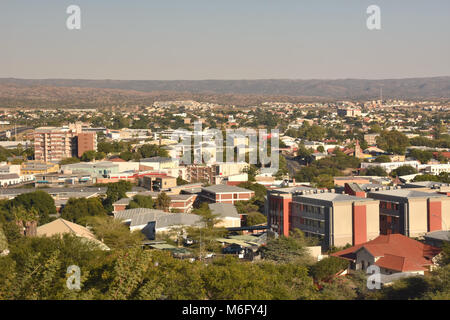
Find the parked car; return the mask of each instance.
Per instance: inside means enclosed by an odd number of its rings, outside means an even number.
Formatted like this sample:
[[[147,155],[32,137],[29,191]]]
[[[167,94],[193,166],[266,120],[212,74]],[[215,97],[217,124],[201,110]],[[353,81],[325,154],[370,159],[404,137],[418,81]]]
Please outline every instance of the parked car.
[[[245,250],[241,245],[236,244],[232,244],[224,248],[222,252],[225,254],[233,254],[238,255],[239,258],[244,258]]]

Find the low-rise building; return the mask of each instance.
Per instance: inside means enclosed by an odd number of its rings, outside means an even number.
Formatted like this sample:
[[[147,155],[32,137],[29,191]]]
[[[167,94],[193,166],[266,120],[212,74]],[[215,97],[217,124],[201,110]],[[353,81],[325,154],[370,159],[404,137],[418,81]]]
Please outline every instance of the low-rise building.
[[[226,228],[241,227],[241,217],[238,213],[234,205],[226,203],[209,203],[209,208],[213,214],[217,215],[220,220],[216,225],[216,227],[222,227]]]
[[[432,270],[435,263],[433,259],[440,253],[440,249],[420,242],[399,234],[393,234],[389,235],[381,235],[372,240],[332,254],[334,256],[345,259],[351,262],[350,268],[354,270],[365,270],[370,266],[374,265],[379,267],[381,276],[387,276],[400,273],[407,273],[417,275],[423,275]],[[386,283],[391,281],[380,281]]]
[[[359,244],[379,236],[379,217],[378,210],[379,204],[378,200],[357,197],[344,194],[339,194],[332,192],[306,191],[291,195],[272,190],[268,196],[268,224],[269,228],[281,235],[289,236],[289,231],[299,229],[309,236],[317,237],[322,243],[322,247],[326,249],[336,246],[344,246],[348,244]]]
[[[207,187],[203,187],[200,195],[205,201],[213,203],[228,203],[233,204],[238,201],[246,201],[251,199],[255,195],[254,191],[234,186],[224,185],[215,185]]]
[[[422,236],[428,232],[442,230],[446,226],[450,226],[450,198],[442,194],[419,191],[412,189],[394,189],[392,190],[385,190],[368,192],[367,197],[379,200],[380,230],[380,234],[389,235],[387,234],[398,233],[410,237],[417,237]]]

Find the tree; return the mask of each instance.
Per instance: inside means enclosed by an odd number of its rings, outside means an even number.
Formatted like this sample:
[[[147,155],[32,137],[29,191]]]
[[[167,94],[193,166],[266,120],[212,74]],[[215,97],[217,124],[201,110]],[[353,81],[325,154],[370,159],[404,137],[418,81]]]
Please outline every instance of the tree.
[[[380,136],[376,137],[377,146],[382,149],[396,154],[401,154],[401,155],[405,154],[406,148],[409,144],[409,140],[406,135],[398,131],[394,130],[392,131],[382,131]]]
[[[374,162],[381,163],[386,163],[391,162],[391,158],[389,156],[385,155],[381,155],[377,157],[376,157],[374,161]]]
[[[106,194],[108,199],[110,199],[111,203],[113,203],[123,198],[127,197],[125,192],[128,192],[132,190],[132,186],[130,182],[124,180],[120,180],[120,181],[116,183],[112,183],[108,184]]]
[[[169,156],[167,150],[155,144],[145,144],[138,149],[138,152],[142,158],[149,158],[158,156],[161,157],[167,157]]]
[[[107,185],[107,189],[106,193],[107,197],[103,200],[103,205],[107,212],[112,212],[113,210],[112,204],[117,201],[123,198],[127,197],[125,192],[128,192],[132,190],[132,186],[130,182],[123,180],[118,181],[120,182],[114,183],[110,183]]]
[[[94,160],[96,156],[96,152],[93,150],[89,150],[84,152],[81,158],[81,161],[86,162],[90,162]]]
[[[79,163],[80,161],[81,160],[75,157],[70,157],[72,158],[67,158],[60,161],[60,165],[66,165],[70,164]]]
[[[379,166],[371,166],[365,170],[364,175],[371,176],[386,176],[388,175],[386,171],[383,167]]]
[[[259,206],[253,203],[255,202],[249,200],[247,201],[236,201],[234,205],[238,213],[243,214],[247,214],[247,213],[259,210]]]
[[[379,124],[375,124],[371,126],[369,130],[369,133],[381,133],[382,131],[382,129],[380,125]]]
[[[99,198],[88,198],[90,199],[82,198],[70,198],[67,203],[64,207],[61,213],[61,218],[80,224],[84,224],[87,217],[96,216],[106,216],[106,211],[103,206]]]
[[[266,245],[267,246],[261,248],[264,259],[270,260],[282,263],[294,263],[302,265],[308,264],[312,263],[312,258],[306,248],[306,246],[310,244],[304,235],[300,230],[296,229],[290,237],[280,236],[278,238],[269,240]]]
[[[415,174],[417,173],[417,170],[413,167],[408,165],[404,165],[402,166],[401,166],[391,172],[391,176],[395,177],[400,176]]]
[[[126,209],[143,208],[147,208],[151,209],[154,208],[155,204],[151,196],[137,195],[135,195],[131,201],[129,203],[126,208]]]
[[[331,279],[335,275],[339,272],[347,269],[349,265],[348,261],[337,257],[331,256],[326,258],[319,261],[313,265],[312,265],[310,269],[310,273],[316,281],[327,281]]]
[[[129,228],[123,223],[119,220],[106,216],[92,216],[87,219],[87,223],[91,226],[93,231],[97,238],[105,243],[109,248],[114,249],[123,249],[138,246],[140,246],[145,237],[140,231],[130,232]]]
[[[155,204],[156,208],[167,212],[169,210],[170,204],[170,197],[164,192],[163,192],[158,195],[158,196]]]
[[[247,214],[246,219],[246,224],[247,226],[251,226],[263,224],[267,223],[267,217],[259,212],[251,212]]]
[[[184,181],[181,177],[177,177],[176,184],[177,182],[177,186],[189,184],[189,182],[185,180]]]
[[[321,174],[318,176],[313,178],[313,182],[317,188],[325,188],[330,189],[334,188],[334,181],[333,176],[326,174]]]
[[[103,152],[96,152],[95,156],[95,160],[101,160],[105,158],[106,156],[107,155]]]
[[[425,164],[429,162],[433,157],[433,153],[430,151],[423,150],[425,151],[423,151],[418,149],[414,149],[410,152],[410,156],[416,159],[422,163],[423,164]]]
[[[324,147],[321,145],[317,147],[317,151],[321,153],[324,153],[325,151]]]
[[[124,151],[119,154],[119,158],[120,158],[126,161],[129,161],[133,159],[134,155],[132,152],[128,151]]]
[[[50,214],[56,214],[56,208],[54,200],[49,194],[40,190],[38,190],[33,192],[20,194],[8,203],[7,206],[10,210],[14,207],[23,207],[26,211],[30,211],[32,208],[36,209],[39,216],[38,224],[44,224],[50,221]]]

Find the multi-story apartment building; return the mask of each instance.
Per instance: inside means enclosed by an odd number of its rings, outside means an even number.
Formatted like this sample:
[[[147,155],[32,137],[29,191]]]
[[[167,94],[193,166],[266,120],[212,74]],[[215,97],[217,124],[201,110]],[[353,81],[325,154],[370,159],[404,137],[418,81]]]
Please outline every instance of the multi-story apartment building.
[[[288,236],[290,230],[299,229],[307,235],[319,238],[324,249],[336,246],[343,246],[347,244],[359,244],[375,238],[379,235],[379,201],[372,199],[363,198],[331,192],[311,191],[306,190],[295,194],[283,193],[279,189],[268,192],[267,211],[269,228],[281,235]]]
[[[428,232],[445,229],[450,225],[450,198],[443,194],[419,191],[411,189],[397,189],[393,190],[386,190],[370,192],[366,196],[380,201],[380,234],[388,234],[399,233],[409,237],[418,237],[423,235]]]
[[[81,156],[85,151],[92,150],[96,150],[97,146],[96,137],[96,133],[83,133],[80,125],[73,125],[66,127],[42,127],[35,129],[34,136],[35,159],[39,161],[50,162],[58,162],[63,159],[75,156]]]
[[[371,146],[376,145],[376,138],[381,134],[375,133],[371,133],[373,134],[366,134],[364,135],[364,139],[370,147]]]
[[[58,162],[65,158],[72,157],[76,152],[76,144],[74,140],[76,133],[72,130],[67,128],[47,127],[36,128],[34,133],[34,137],[35,159],[39,161],[50,162]]]
[[[211,166],[201,165],[188,165],[187,168],[186,177],[187,175],[187,181],[192,182],[197,182],[202,181],[206,182],[210,184],[215,184],[215,171]]]
[[[366,162],[362,162],[361,165],[361,169],[366,169],[370,167],[378,166],[382,168],[388,173],[402,166],[411,166],[418,170],[419,170],[421,165],[419,161],[413,160],[412,161],[392,162],[379,163],[371,162],[373,163]]]
[[[97,136],[96,132],[83,132],[77,134],[76,143],[77,141],[77,153],[78,157],[82,156],[84,152],[92,150],[97,150]]]

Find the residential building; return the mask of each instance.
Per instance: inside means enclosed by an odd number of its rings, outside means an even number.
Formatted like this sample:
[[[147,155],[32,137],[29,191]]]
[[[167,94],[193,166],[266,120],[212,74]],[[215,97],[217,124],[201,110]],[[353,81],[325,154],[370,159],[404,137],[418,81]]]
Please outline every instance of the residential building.
[[[80,132],[82,133],[78,133],[76,138],[77,142],[77,155],[80,159],[84,152],[94,150],[92,151],[97,151],[97,136],[96,132]]]
[[[371,146],[376,145],[376,138],[381,134],[375,133],[371,133],[373,134],[364,134],[364,139],[370,147]]]
[[[379,267],[381,275],[385,276],[402,273],[407,273],[417,275],[423,275],[432,270],[435,263],[433,258],[440,253],[440,249],[420,242],[399,234],[392,234],[388,235],[381,235],[372,240],[332,254],[334,256],[345,259],[351,262],[350,268],[354,270],[365,270],[370,266],[374,265]],[[383,278],[390,279],[389,277],[381,277],[382,283],[391,282],[389,281],[383,281]]]
[[[414,161],[391,162],[381,163],[373,163],[375,162],[370,163],[362,162],[361,165],[361,169],[366,169],[370,167],[378,166],[382,168],[388,173],[402,166],[411,166],[419,171],[420,163],[419,161],[412,160]]]
[[[97,245],[103,250],[109,250],[109,248],[102,242],[98,240],[92,232],[88,229],[82,226],[66,220],[61,218],[60,218],[48,223],[43,225],[37,228],[37,236],[43,236],[50,237],[56,235],[71,234],[77,237],[84,239]]]
[[[251,199],[255,195],[254,191],[234,186],[226,185],[215,185],[207,187],[203,187],[200,195],[205,201],[213,203],[228,203],[233,204],[238,201],[246,201]]]
[[[332,192],[311,191],[307,190],[292,194],[281,192],[277,189],[268,193],[267,211],[269,228],[281,235],[289,236],[289,232],[295,229],[300,229],[308,236],[318,237],[322,242],[322,248],[327,249],[334,246],[343,246],[349,244],[359,244],[379,236],[379,217],[378,210],[379,204],[378,200],[357,197],[344,194],[339,194]]]
[[[157,234],[170,232],[174,228],[182,228],[194,226],[199,227],[202,225],[200,215],[180,213],[167,213],[160,210],[138,208],[136,209],[130,209],[117,212],[114,214],[114,218],[121,220],[128,225],[131,231],[140,230],[150,240],[154,240]]]
[[[443,194],[418,191],[414,189],[394,189],[390,190],[385,190],[368,192],[366,197],[379,200],[380,234],[386,235],[396,233],[402,234],[409,237],[417,237],[422,236],[428,232],[447,229],[450,224],[450,198]]]
[[[47,162],[58,162],[66,158],[77,156],[80,157],[86,151],[97,149],[96,132],[82,132],[82,128],[80,124],[72,124],[65,127],[41,127],[34,130],[34,138],[35,160]]]
[[[57,172],[59,169],[59,165],[55,163],[35,161],[29,161],[21,164],[21,166],[20,171],[21,175],[30,175],[43,174]]]
[[[208,206],[212,213],[213,214],[218,215],[219,222],[214,226],[219,227],[230,228],[237,227],[241,227],[241,217],[238,213],[234,205],[227,203],[210,203]]]

